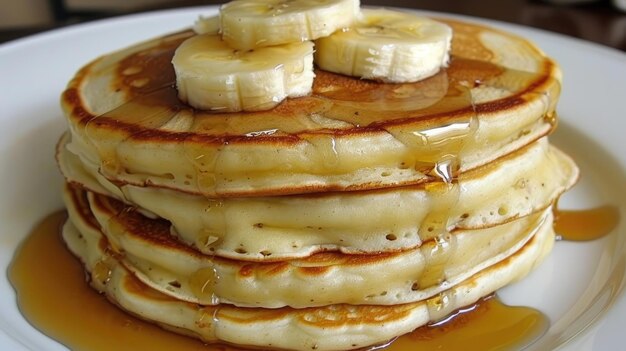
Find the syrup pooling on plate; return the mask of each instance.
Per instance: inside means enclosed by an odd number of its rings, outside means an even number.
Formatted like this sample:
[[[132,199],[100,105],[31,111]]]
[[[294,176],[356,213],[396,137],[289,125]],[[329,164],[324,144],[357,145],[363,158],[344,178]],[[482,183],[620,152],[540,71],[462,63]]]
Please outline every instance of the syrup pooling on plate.
[[[510,306],[503,304],[497,296],[489,296],[473,305],[454,312],[440,322],[431,324],[420,328],[398,339],[388,347],[388,351],[423,350],[520,350],[530,345],[545,333],[549,327],[549,319],[542,313],[532,308],[519,306]]]
[[[203,221],[204,225],[201,233],[195,243],[196,248],[201,252],[207,254],[215,254],[215,245],[219,244],[220,238],[223,237],[224,229],[226,225],[226,209],[223,201],[219,199],[213,199],[207,198],[204,210],[208,219]],[[175,232],[173,233],[179,238],[183,238]]]
[[[75,351],[98,351],[126,349],[164,351],[169,350],[192,351],[239,350],[243,349],[220,344],[205,345],[194,339],[169,332],[124,313],[87,285],[82,266],[67,250],[59,235],[60,228],[66,217],[65,212],[55,212],[39,223],[27,238],[13,259],[9,273],[10,280],[16,290],[20,310],[30,322],[40,330]],[[472,306],[456,311],[442,322],[423,327],[392,342],[384,348],[391,351],[430,350],[439,347],[448,350],[482,350],[503,348],[521,349],[543,334],[547,326],[547,320],[543,314],[531,308],[506,306],[496,298],[487,298]],[[219,308],[210,307],[199,311],[196,323],[219,323]],[[143,287],[137,284],[136,289],[148,291]],[[74,323],[65,323],[70,319]]]
[[[597,239],[605,236],[613,232],[621,220],[619,207],[611,205],[606,205],[598,207],[584,210],[560,210],[555,211],[555,230],[559,239],[571,241],[584,241]]]

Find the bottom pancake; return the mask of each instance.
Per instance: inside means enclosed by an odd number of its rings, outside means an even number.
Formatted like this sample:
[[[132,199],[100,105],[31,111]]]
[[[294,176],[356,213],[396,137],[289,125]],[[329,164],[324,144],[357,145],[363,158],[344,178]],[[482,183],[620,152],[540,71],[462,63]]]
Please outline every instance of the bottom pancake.
[[[385,342],[395,337],[409,332],[427,323],[439,320],[458,309],[471,304],[500,288],[523,277],[537,265],[551,249],[554,242],[551,213],[540,225],[532,238],[520,249],[505,259],[473,275],[453,287],[425,300],[405,304],[381,306],[339,304],[298,309],[287,307],[273,309],[237,307],[225,304],[205,306],[178,300],[155,290],[142,283],[120,263],[121,257],[110,249],[109,243],[99,230],[78,231],[72,222],[68,220],[63,229],[63,237],[71,251],[81,259],[91,276],[91,285],[123,309],[139,317],[180,333],[196,337],[206,342],[223,342],[242,346],[302,350],[343,350],[360,348]],[[96,223],[92,221],[93,228],[98,228]]]

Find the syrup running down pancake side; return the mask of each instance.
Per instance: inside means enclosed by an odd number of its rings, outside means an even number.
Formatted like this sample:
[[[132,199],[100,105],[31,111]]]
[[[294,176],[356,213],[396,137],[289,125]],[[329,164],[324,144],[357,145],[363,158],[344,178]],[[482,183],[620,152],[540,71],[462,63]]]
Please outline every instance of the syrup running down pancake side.
[[[243,349],[222,344],[205,345],[199,341],[167,331],[125,313],[88,286],[81,263],[69,253],[60,237],[60,230],[67,216],[63,210],[52,214],[37,225],[14,257],[9,273],[10,280],[16,290],[20,310],[37,329],[75,351],[136,350],[164,351],[168,350],[191,351],[204,351],[211,350],[234,351]],[[549,326],[547,318],[539,311],[526,307],[505,306],[496,296],[489,296],[472,305],[457,311],[440,322],[422,327],[389,343],[384,350],[396,351],[445,349],[450,350],[478,350],[519,349],[531,343],[543,334]],[[466,340],[475,340],[470,345]]]
[[[206,345],[196,340],[167,331],[125,313],[89,287],[81,264],[66,248],[61,239],[60,230],[67,217],[63,210],[48,216],[35,227],[14,257],[9,272],[9,278],[17,293],[18,307],[28,321],[40,331],[76,351],[140,350],[167,351],[174,349],[181,351],[239,350],[229,345]],[[541,312],[527,307],[515,307],[502,304],[497,297],[488,297],[474,305],[464,308],[438,323],[423,327],[390,343],[386,349],[399,351],[444,349],[449,350],[472,350],[519,349],[541,336],[548,327],[548,320]],[[595,209],[571,212],[559,211],[557,227],[574,228],[574,232],[558,232],[564,240],[593,240],[608,234],[614,229],[620,219],[613,206],[604,206]],[[467,340],[475,341],[468,345]],[[65,323],[70,319],[74,323]]]
[[[104,177],[115,183],[154,186],[213,197],[279,195],[331,191],[351,191],[420,183],[431,180],[434,173],[449,180],[459,173],[490,162],[548,134],[556,125],[554,109],[560,92],[560,71],[557,65],[526,40],[479,25],[448,21],[454,32],[450,66],[431,78],[412,84],[382,84],[317,70],[311,95],[284,101],[272,110],[249,113],[226,113],[198,111],[178,100],[171,60],[178,45],[194,33],[188,32],[176,33],[117,53],[91,63],[78,72],[63,95],[62,104],[70,125],[71,147],[83,160],[96,166]]]

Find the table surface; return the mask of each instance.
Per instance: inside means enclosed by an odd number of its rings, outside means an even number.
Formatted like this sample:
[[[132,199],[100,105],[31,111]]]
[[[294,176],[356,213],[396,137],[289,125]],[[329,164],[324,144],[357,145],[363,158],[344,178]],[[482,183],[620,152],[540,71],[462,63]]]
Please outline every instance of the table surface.
[[[562,3],[573,1],[561,0],[544,1],[530,0],[391,0],[386,1],[374,0],[361,0],[362,5],[412,8],[459,14],[504,21],[542,29],[588,40],[624,51],[626,51],[626,12],[621,12],[613,6],[609,0],[601,1],[585,1],[579,4],[567,5]],[[57,20],[53,23],[44,26],[6,30],[0,30],[0,43],[12,40],[42,31],[100,18],[122,15],[122,12],[85,12],[64,9],[60,14],[58,8],[56,14]],[[224,1],[199,0],[191,1],[183,0],[160,7],[157,9],[179,7],[218,4]],[[147,8],[133,9],[133,13],[154,10],[158,8]]]

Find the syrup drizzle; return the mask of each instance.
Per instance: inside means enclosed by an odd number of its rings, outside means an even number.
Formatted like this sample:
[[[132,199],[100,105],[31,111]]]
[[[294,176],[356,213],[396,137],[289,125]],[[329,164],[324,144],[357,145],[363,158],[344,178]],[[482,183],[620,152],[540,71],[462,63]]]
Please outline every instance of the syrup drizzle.
[[[158,45],[133,54],[121,60],[117,68],[115,87],[126,96],[125,103],[86,122],[84,134],[87,142],[96,150],[102,161],[100,172],[112,179],[126,172],[147,182],[151,176],[173,179],[184,177],[186,186],[193,182],[202,193],[213,194],[220,184],[229,181],[231,169],[224,164],[223,155],[232,149],[228,140],[250,140],[254,138],[271,138],[304,139],[308,141],[306,154],[317,159],[305,164],[295,160],[271,165],[262,159],[246,162],[257,172],[284,169],[289,172],[339,174],[359,169],[359,161],[340,156],[342,148],[335,134],[357,130],[384,130],[405,146],[405,155],[395,155],[401,169],[410,169],[442,178],[449,183],[457,174],[460,163],[468,146],[476,144],[475,136],[478,129],[477,112],[488,107],[474,103],[471,88],[478,85],[507,90],[521,96],[509,99],[514,104],[527,95],[541,95],[546,101],[544,114],[551,115],[557,99],[550,98],[550,92],[528,93],[524,88],[542,80],[542,74],[516,70],[476,59],[453,57],[449,67],[430,78],[412,84],[383,84],[344,77],[321,71],[317,71],[312,95],[302,98],[293,106],[288,100],[273,110],[256,113],[212,113],[193,110],[178,100],[171,59],[177,46],[192,33],[182,32],[163,39]],[[195,170],[190,174],[150,174],[150,167],[129,151],[137,140],[158,137],[162,131],[179,132],[176,137],[184,150],[175,157],[185,157]],[[417,119],[446,116],[446,124],[416,123]],[[310,138],[306,132],[313,130],[318,134],[330,129],[336,132]],[[108,128],[121,129],[124,133],[105,133],[104,139],[101,131]],[[280,130],[273,121],[283,115],[290,117],[280,119]],[[212,148],[200,147],[207,143],[218,144]]]
[[[612,232],[617,226],[620,220],[620,212],[618,206],[607,205],[602,206],[586,210],[557,210],[555,213],[555,230],[561,240],[576,241],[587,241],[597,239],[605,236]]]
[[[162,330],[158,327],[129,315],[112,305],[104,296],[100,295],[85,282],[85,274],[79,261],[68,251],[59,234],[60,228],[66,217],[65,212],[56,212],[42,221],[24,242],[14,258],[9,271],[9,278],[16,290],[20,310],[36,328],[73,350],[97,351],[120,350],[146,350],[163,351],[168,350],[207,351],[207,347],[199,341]]]
[[[218,350],[231,351],[242,349],[220,344],[206,345],[196,340],[169,332],[124,313],[87,285],[82,266],[68,251],[60,238],[59,229],[66,217],[65,212],[56,212],[48,217],[37,226],[25,241],[14,258],[9,273],[10,280],[17,292],[19,309],[35,327],[73,350],[87,350],[91,351],[133,349],[196,351]],[[445,349],[449,350],[474,350],[519,349],[530,344],[544,333],[550,325],[546,316],[536,310],[526,307],[514,307],[505,305],[496,297],[490,296],[473,305],[452,313],[437,323],[425,326],[398,338],[387,345],[374,347],[392,351]],[[590,217],[599,212],[592,209]]]
[[[468,89],[473,84],[509,88],[523,87],[538,76],[474,60],[456,58],[448,70],[424,82],[424,86],[393,85],[393,90],[379,86],[356,94],[351,89],[345,99],[337,90],[319,92],[311,98],[311,104],[319,107],[305,117],[309,119],[291,127],[293,131],[281,131],[251,122],[257,117],[262,121],[262,114],[247,116],[246,121],[254,131],[242,134],[248,137],[264,136],[256,130],[272,130],[269,135],[294,132],[323,115],[350,126],[367,126],[381,120],[399,119],[397,109],[414,116],[448,112],[452,110],[467,111],[445,126],[418,130],[398,124],[375,126],[386,130],[408,148],[403,165],[439,177],[441,188],[429,190],[447,192],[440,205],[439,217],[428,218],[421,230],[432,232],[437,244],[428,257],[434,264],[434,269],[425,273],[419,286],[439,285],[444,280],[443,267],[455,250],[457,244],[447,235],[448,207],[458,199],[458,193],[451,189],[458,171],[459,156],[467,145],[472,143],[477,127],[476,108]],[[10,269],[10,279],[16,290],[21,311],[37,328],[75,350],[147,349],[154,350],[238,350],[227,345],[205,345],[198,341],[171,333],[132,317],[117,309],[86,284],[82,267],[65,248],[57,232],[65,217],[62,211],[47,217],[29,236],[17,254]],[[440,294],[441,303],[429,306],[430,314],[443,318],[440,322],[420,328],[385,346],[388,350],[422,350],[443,349],[481,350],[523,348],[541,336],[549,326],[546,316],[532,308],[506,306],[495,297],[488,297],[471,306],[455,312],[445,308],[455,296]],[[137,134],[131,127],[124,140],[100,140],[98,133],[107,119],[150,128],[180,125],[175,119],[195,114],[176,99],[170,60],[174,49],[187,34],[164,41],[158,48],[139,53],[120,65],[124,86],[137,96],[134,100],[93,119],[85,125],[87,138],[98,150],[103,160],[102,171],[108,175],[127,171],[118,157],[118,149]],[[619,210],[611,206],[587,211],[560,211],[555,226],[565,240],[589,240],[609,234],[619,221]],[[219,167],[219,148],[207,154],[206,150],[197,148],[192,138],[182,137],[184,156],[191,160],[198,174],[185,176],[191,181],[194,177],[199,189],[211,190],[216,186]],[[197,130],[208,129],[215,135],[232,133],[236,121],[232,114],[220,117],[216,114],[194,126]],[[336,169],[339,163],[336,140],[331,137],[313,145],[323,157],[318,164],[328,169]],[[208,284],[217,278],[213,270],[200,270],[190,278],[196,296],[212,295]],[[554,124],[552,111],[557,99],[551,99],[549,92],[545,92],[545,116]],[[94,279],[107,279],[110,270],[105,265],[94,273]],[[211,233],[207,233],[204,246],[210,245]],[[475,81],[464,80],[464,74]],[[132,113],[135,108],[143,113]]]
[[[497,297],[492,295],[467,308],[458,311],[442,321],[437,323],[419,328],[413,332],[399,338],[387,348],[388,351],[415,350],[509,350],[522,349],[531,344],[545,333],[549,327],[548,317],[536,310],[528,307],[514,307],[503,304]]]

